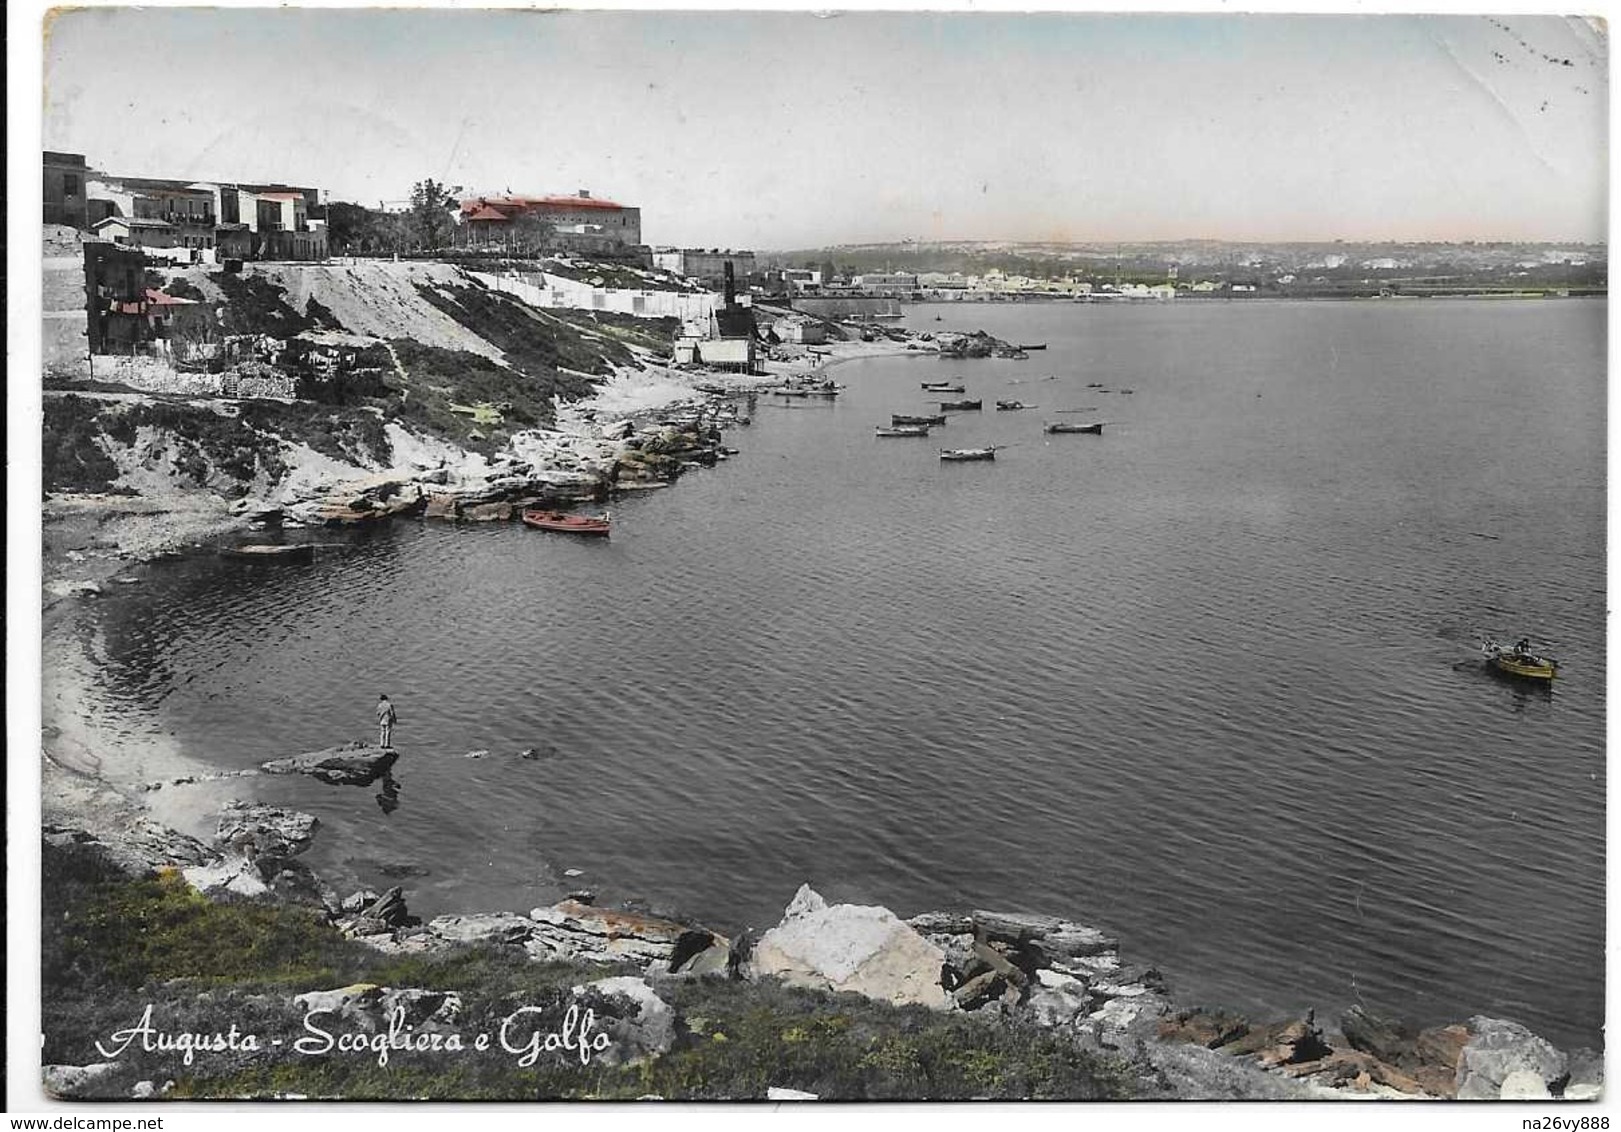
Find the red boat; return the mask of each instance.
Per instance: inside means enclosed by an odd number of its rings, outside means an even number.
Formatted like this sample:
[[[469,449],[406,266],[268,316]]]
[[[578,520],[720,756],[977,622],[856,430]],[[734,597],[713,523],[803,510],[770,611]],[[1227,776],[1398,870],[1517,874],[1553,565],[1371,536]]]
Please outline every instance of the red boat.
[[[603,537],[610,536],[610,519],[606,517],[600,518],[543,510],[525,510],[521,517],[524,524],[539,529]]]

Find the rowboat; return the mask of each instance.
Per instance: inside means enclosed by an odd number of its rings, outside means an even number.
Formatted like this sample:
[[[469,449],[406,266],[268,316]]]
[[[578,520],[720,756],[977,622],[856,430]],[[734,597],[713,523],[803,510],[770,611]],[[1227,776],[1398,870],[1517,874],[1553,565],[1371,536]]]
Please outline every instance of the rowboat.
[[[314,557],[314,547],[310,544],[278,545],[266,544],[246,544],[233,547],[220,548],[219,554],[222,558],[244,562],[293,561],[308,561]]]
[[[1557,674],[1558,662],[1551,658],[1535,654],[1530,649],[1528,640],[1523,640],[1511,647],[1488,641],[1482,647],[1488,665],[1497,672],[1516,677],[1542,681],[1551,681]]]
[[[947,422],[947,418],[944,414],[930,416],[924,415],[912,415],[892,414],[891,422],[893,426],[897,427],[909,425],[944,426]]]
[[[927,437],[929,433],[929,425],[901,425],[891,427],[877,426],[874,433],[878,437]]]
[[[983,448],[948,450],[941,450],[939,458],[943,461],[971,461],[994,460],[995,456],[995,447],[990,447]]]
[[[939,403],[941,410],[961,410],[966,411],[982,409],[982,400],[974,400],[943,401]]]
[[[965,392],[965,385],[960,382],[924,382],[920,385],[923,390],[935,392]]]
[[[1023,402],[1015,400],[996,400],[996,409],[999,411],[1015,411],[1029,408]]]
[[[606,516],[598,518],[545,510],[525,510],[521,517],[524,524],[537,529],[571,533],[590,536],[607,537],[610,532],[610,519]]]
[[[1044,431],[1049,434],[1072,433],[1101,435],[1103,428],[1103,422],[1086,425],[1072,424],[1061,422],[1049,422],[1044,425]]]

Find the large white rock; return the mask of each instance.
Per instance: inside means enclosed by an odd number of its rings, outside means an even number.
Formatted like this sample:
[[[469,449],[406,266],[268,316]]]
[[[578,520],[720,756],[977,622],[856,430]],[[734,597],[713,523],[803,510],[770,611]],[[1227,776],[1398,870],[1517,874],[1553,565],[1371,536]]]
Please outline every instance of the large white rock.
[[[1470,1037],[1460,1056],[1457,1074],[1459,1100],[1497,1099],[1511,1076],[1523,1071],[1533,1074],[1545,1085],[1562,1077],[1566,1073],[1567,1057],[1548,1042],[1516,1022],[1477,1016],[1469,1020]]]
[[[630,1011],[593,1017],[595,1028],[609,1035],[612,1043],[593,1059],[607,1065],[632,1064],[658,1056],[672,1048],[675,1036],[675,1012],[641,977],[620,976],[601,979],[571,988],[574,997],[589,999],[593,994],[629,1000]]]
[[[1505,1100],[1542,1100],[1551,1099],[1551,1094],[1542,1076],[1534,1070],[1522,1069],[1510,1072],[1504,1079],[1500,1087],[1499,1098]]]
[[[119,1067],[115,1063],[105,1062],[82,1066],[60,1065],[44,1065],[42,1071],[43,1083],[46,1093],[59,1098],[74,1098],[90,1094],[99,1082],[115,1073]]]
[[[770,976],[792,985],[857,994],[898,1005],[919,1004],[938,1010],[950,1009],[952,1001],[940,982],[945,953],[884,907],[842,904],[829,906],[806,885],[797,893],[783,922],[763,935],[751,954],[750,973],[756,977]]]

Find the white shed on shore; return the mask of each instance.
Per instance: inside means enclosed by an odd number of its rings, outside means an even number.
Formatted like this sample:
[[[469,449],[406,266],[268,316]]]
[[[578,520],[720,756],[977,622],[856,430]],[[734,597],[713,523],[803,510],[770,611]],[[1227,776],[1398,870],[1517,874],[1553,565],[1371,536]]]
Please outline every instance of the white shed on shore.
[[[778,338],[784,343],[811,344],[824,344],[827,340],[827,332],[824,324],[802,318],[781,318],[774,323],[773,329]]]

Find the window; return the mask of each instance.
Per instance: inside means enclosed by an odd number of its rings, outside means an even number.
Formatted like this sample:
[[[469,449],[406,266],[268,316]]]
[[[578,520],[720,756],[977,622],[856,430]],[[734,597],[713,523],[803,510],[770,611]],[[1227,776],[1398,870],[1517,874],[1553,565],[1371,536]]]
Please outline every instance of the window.
[[[80,191],[80,180],[77,174],[68,173],[63,176],[63,192],[65,197],[74,197],[79,195]]]

